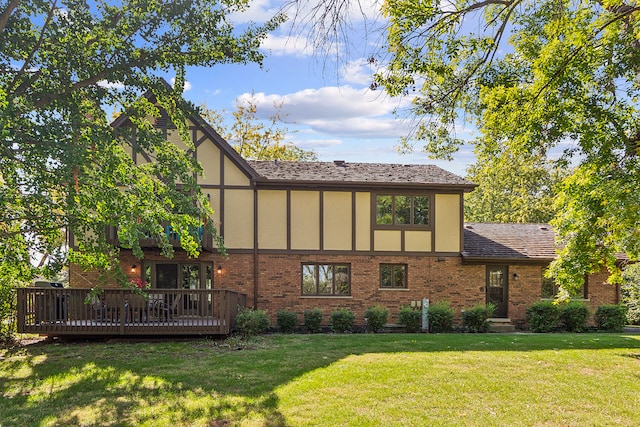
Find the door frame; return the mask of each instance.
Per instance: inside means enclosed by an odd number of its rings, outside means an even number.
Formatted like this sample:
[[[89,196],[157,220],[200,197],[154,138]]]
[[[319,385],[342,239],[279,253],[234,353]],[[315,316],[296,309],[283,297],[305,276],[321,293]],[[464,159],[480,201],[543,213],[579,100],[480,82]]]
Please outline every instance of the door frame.
[[[487,304],[492,303],[496,306],[496,310],[494,313],[494,318],[508,318],[509,292],[509,270],[508,265],[500,264],[486,265],[486,275],[485,298]],[[496,304],[492,299],[490,295],[490,289],[492,288],[490,285],[491,272],[495,271],[501,272],[502,292],[502,303]]]

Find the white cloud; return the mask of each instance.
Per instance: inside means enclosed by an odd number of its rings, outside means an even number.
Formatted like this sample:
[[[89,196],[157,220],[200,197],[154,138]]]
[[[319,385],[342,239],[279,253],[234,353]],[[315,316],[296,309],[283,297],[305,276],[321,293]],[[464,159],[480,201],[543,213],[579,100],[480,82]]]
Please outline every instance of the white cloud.
[[[183,91],[183,93],[188,91],[192,89],[192,84],[188,81],[185,80]],[[175,84],[175,78],[171,78],[170,83],[173,87]]]
[[[316,149],[337,146],[343,144],[342,140],[336,139],[309,139],[311,140],[293,141],[295,145],[301,148],[308,149]]]
[[[344,65],[341,71],[342,79],[347,83],[369,86],[373,80],[373,75],[375,72],[366,59],[360,59],[351,61]]]
[[[274,17],[279,12],[282,5],[282,1],[260,0],[252,0],[248,9],[244,11],[231,14],[229,17],[232,22],[236,24],[243,24],[252,22],[255,23],[263,23]]]
[[[261,49],[270,51],[268,52],[275,56],[280,56],[291,55],[297,57],[304,57],[313,55],[314,53],[313,49],[308,40],[300,36],[295,37],[281,36],[271,34],[261,43]]]
[[[410,103],[410,99],[391,98],[381,91],[372,91],[367,88],[354,88],[350,86],[331,86],[318,89],[307,89],[284,95],[258,93],[254,94],[245,93],[237,98],[235,102],[242,103],[250,99],[257,107],[257,117],[266,118],[273,116],[276,112],[276,106],[281,105],[280,114],[287,122],[311,127],[314,131],[342,136],[360,135],[374,138],[397,137],[404,134],[403,121],[394,118],[393,113],[396,109],[405,108]]]
[[[101,87],[109,89],[124,89],[125,85],[121,82],[110,82],[106,80],[101,80],[96,83],[96,84]]]

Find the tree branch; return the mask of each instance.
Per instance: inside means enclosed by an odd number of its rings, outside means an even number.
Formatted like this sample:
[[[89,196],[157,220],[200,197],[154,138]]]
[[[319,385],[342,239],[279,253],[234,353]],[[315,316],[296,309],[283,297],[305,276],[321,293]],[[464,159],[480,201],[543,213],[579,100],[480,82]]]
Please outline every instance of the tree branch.
[[[13,11],[17,7],[20,2],[20,0],[10,0],[6,7],[2,12],[0,15],[0,32],[3,32],[10,17]]]

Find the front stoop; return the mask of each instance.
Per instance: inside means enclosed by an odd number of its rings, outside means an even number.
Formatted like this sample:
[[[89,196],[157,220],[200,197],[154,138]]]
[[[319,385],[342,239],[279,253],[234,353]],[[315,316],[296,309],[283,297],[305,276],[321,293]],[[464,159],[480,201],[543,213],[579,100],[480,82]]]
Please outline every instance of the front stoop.
[[[490,325],[490,332],[515,332],[515,326],[511,323],[511,319],[507,318],[492,318],[488,320]]]

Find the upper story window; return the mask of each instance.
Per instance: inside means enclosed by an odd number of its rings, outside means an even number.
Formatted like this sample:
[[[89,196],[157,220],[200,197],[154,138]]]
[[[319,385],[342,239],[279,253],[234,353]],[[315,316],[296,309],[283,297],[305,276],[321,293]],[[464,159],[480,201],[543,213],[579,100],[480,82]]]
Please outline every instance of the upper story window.
[[[403,226],[430,227],[430,196],[426,195],[376,195],[376,225]]]
[[[347,264],[322,264],[311,263],[302,265],[302,296],[346,296],[350,295],[350,266]]]

